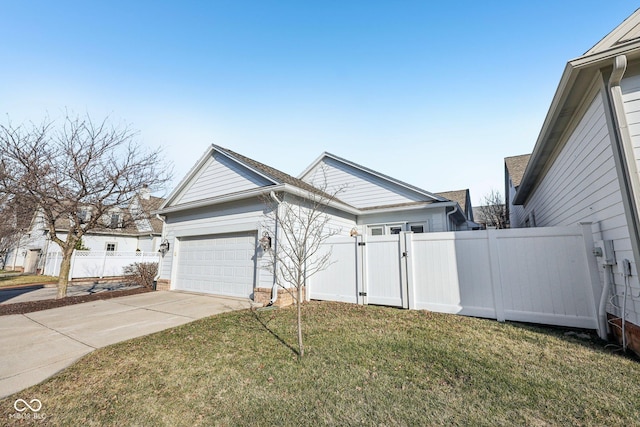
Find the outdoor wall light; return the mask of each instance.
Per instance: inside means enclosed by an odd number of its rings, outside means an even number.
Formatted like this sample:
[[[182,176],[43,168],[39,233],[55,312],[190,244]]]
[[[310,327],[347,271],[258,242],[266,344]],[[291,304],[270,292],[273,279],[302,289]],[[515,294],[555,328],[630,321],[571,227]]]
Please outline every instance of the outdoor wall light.
[[[167,253],[169,250],[170,245],[168,240],[166,239],[164,239],[159,246],[159,253],[160,251],[163,255]]]
[[[271,242],[272,240],[267,231],[264,231],[262,237],[259,241],[260,244],[263,250],[266,251],[271,248]]]

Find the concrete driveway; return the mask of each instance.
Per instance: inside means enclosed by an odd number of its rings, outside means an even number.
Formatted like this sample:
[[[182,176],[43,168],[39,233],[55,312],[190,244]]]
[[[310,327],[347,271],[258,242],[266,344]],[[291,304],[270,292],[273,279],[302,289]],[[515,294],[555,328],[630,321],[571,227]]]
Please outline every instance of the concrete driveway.
[[[156,291],[142,294],[79,304],[20,315],[0,316],[0,399],[39,383],[72,364],[81,357],[95,349],[130,339],[146,335],[219,313],[251,307],[251,302],[247,300],[188,293]]]

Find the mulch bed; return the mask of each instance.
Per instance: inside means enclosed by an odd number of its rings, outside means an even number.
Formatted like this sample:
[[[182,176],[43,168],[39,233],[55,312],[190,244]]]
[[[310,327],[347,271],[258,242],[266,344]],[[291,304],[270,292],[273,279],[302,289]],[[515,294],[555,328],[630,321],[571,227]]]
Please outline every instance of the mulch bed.
[[[104,291],[88,295],[74,296],[57,299],[49,299],[43,300],[0,305],[0,316],[5,315],[22,314],[75,304],[99,300],[105,300],[117,297],[139,294],[153,291],[149,288],[142,287],[138,288],[124,290]]]

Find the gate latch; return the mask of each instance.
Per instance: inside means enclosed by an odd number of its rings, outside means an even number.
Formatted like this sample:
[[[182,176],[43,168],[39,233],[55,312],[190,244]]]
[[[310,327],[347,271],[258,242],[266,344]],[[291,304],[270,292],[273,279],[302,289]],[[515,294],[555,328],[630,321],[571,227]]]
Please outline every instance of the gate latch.
[[[359,296],[367,296],[367,292],[359,292]]]

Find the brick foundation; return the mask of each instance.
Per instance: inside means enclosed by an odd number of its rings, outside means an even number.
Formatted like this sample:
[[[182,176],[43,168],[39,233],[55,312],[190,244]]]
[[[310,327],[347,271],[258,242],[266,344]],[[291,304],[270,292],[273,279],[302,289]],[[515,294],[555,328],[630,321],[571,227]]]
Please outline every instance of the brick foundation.
[[[274,305],[279,307],[283,307],[288,306],[294,304],[295,300],[294,296],[297,292],[296,288],[290,289],[291,293],[283,288],[278,288],[278,297]],[[254,288],[254,302],[261,304],[264,306],[268,304],[271,300],[272,288]],[[305,290],[303,287],[302,292],[302,298],[304,302],[305,296]]]
[[[627,343],[627,348],[638,356],[640,357],[640,327],[627,321],[625,324],[625,332]],[[622,338],[621,319],[608,313],[607,318],[610,323],[610,328],[611,334],[616,342],[622,345]]]
[[[163,291],[169,291],[171,286],[171,281],[168,279],[159,279],[157,282],[156,286],[156,290]]]

